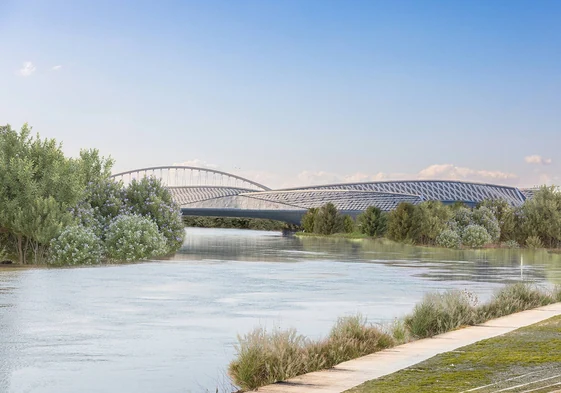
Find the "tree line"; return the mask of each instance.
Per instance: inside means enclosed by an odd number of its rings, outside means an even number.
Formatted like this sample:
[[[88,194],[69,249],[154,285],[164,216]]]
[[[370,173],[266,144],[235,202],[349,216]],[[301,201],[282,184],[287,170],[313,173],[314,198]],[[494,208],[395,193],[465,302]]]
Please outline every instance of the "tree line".
[[[340,233],[353,233],[377,237],[383,236],[395,241],[413,244],[434,245],[450,248],[458,248],[463,247],[476,248],[494,244],[512,248],[523,246],[533,248],[561,248],[561,193],[556,186],[543,186],[535,193],[533,198],[527,199],[522,206],[514,207],[504,200],[485,200],[472,209],[462,203],[446,205],[438,201],[426,201],[416,205],[405,203],[399,204],[395,210],[387,213],[376,207],[370,207],[356,218],[341,214],[331,202],[319,208],[310,209],[302,219],[303,232],[325,235]]]
[[[0,259],[16,261],[22,264],[87,264],[98,263],[104,260],[117,261],[131,261],[163,255],[176,251],[183,243],[184,231],[179,208],[173,201],[170,193],[154,178],[135,179],[126,187],[110,178],[113,159],[100,156],[99,151],[94,149],[82,150],[78,158],[65,157],[60,143],[53,139],[42,139],[38,134],[33,135],[27,123],[19,131],[12,129],[10,125],[0,126]]]

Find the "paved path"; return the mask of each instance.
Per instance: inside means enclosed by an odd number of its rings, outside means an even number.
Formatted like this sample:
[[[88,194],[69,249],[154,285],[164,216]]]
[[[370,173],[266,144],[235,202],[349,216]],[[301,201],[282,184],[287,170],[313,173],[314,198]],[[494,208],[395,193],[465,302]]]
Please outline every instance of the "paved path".
[[[531,325],[561,314],[561,302],[547,306],[515,314],[489,321],[481,325],[469,327],[447,333],[428,339],[423,339],[342,363],[329,370],[315,372],[296,377],[285,382],[265,386],[258,389],[259,392],[282,393],[339,393],[370,380],[387,375],[421,362],[441,353],[448,352],[475,342],[505,334],[522,327]]]

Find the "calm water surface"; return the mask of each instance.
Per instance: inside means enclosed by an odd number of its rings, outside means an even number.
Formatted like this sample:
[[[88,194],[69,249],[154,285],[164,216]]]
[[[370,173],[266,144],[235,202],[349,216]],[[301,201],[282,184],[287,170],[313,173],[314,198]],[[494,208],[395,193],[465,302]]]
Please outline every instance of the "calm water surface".
[[[382,242],[282,237],[280,233],[232,230],[188,229],[185,247],[170,260],[128,265],[85,268],[0,270],[0,392],[69,393],[88,392],[151,393],[214,391],[228,384],[225,371],[235,352],[236,335],[245,333],[258,325],[292,327],[309,336],[320,337],[326,334],[337,317],[360,312],[373,322],[385,322],[409,312],[426,291],[455,288],[472,290],[483,300],[504,283],[523,280],[545,285],[561,282],[561,257],[543,252],[495,251],[450,251],[389,244]]]

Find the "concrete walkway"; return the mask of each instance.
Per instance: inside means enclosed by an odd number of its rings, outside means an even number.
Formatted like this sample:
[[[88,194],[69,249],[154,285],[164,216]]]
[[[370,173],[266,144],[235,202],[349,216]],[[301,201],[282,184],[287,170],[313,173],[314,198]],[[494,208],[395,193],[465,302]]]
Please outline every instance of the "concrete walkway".
[[[526,311],[489,321],[483,324],[450,332],[428,339],[423,339],[349,361],[340,364],[331,369],[306,374],[283,382],[265,386],[258,389],[259,392],[283,393],[339,393],[366,382],[414,365],[441,353],[452,351],[479,341],[508,333],[519,328],[531,325],[561,314],[561,302],[547,306]]]

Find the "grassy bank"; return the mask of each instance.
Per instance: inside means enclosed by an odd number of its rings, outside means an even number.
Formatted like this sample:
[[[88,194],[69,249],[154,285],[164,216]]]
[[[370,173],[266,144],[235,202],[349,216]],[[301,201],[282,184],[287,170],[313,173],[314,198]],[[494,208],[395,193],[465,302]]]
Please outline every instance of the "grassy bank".
[[[553,386],[561,382],[561,378],[550,378],[561,373],[559,362],[561,358],[561,317],[556,317],[540,323],[517,330],[506,335],[482,341],[435,357],[407,369],[363,384],[347,392],[351,393],[402,393],[415,392],[419,393],[462,392],[488,385],[488,389],[479,389],[478,392],[499,391],[526,384],[523,391],[550,392],[561,388],[561,385]]]
[[[230,363],[229,373],[235,384],[245,390],[250,390],[255,388],[310,372],[330,368],[339,363],[359,357],[417,339],[429,337],[466,326],[473,325],[495,318],[561,301],[561,288],[548,292],[523,284],[514,284],[503,288],[495,294],[489,302],[480,305],[475,295],[467,292],[455,291],[427,294],[420,303],[416,305],[411,314],[389,326],[384,327],[371,325],[362,317],[341,318],[326,338],[315,341],[298,334],[295,330],[267,332],[264,328],[259,328],[239,339],[236,359]]]
[[[329,235],[324,235],[313,233],[301,232],[297,232],[296,231],[295,236],[303,237],[324,238],[332,238],[355,239],[373,239],[373,238],[361,233],[337,233]]]

